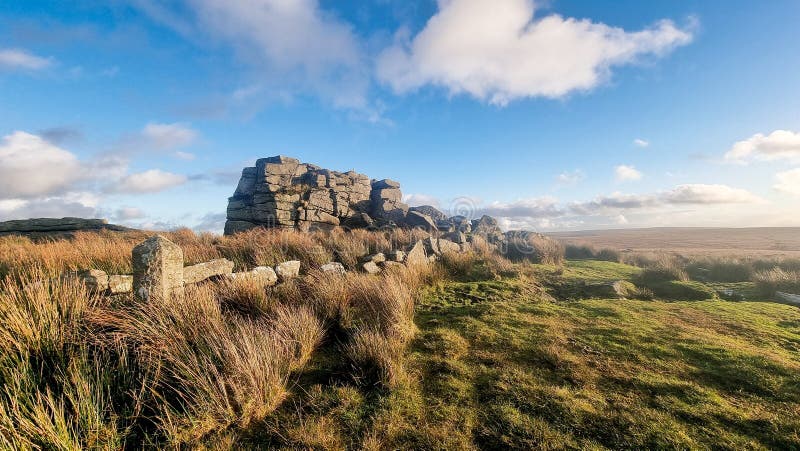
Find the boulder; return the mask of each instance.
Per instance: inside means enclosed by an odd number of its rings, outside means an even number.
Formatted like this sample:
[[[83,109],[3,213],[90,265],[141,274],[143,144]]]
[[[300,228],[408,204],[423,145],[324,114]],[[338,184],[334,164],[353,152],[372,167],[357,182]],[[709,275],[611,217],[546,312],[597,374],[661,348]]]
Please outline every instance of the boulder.
[[[89,269],[78,272],[78,277],[86,286],[90,290],[96,292],[105,292],[109,287],[109,277],[106,272],[96,269]]]
[[[466,243],[467,241],[465,233],[458,231],[453,231],[442,236],[446,239],[458,244]]]
[[[275,267],[275,272],[280,280],[283,281],[294,278],[298,277],[300,272],[301,262],[296,260],[291,261],[287,261],[279,264]]]
[[[427,204],[422,206],[410,207],[408,212],[417,212],[422,214],[430,218],[435,222],[446,220],[446,215],[436,208]]]
[[[185,267],[184,270],[184,284],[194,284],[213,277],[231,274],[233,270],[234,264],[232,261],[225,259],[217,259],[211,261]]]
[[[380,263],[386,261],[386,257],[385,254],[381,253],[377,253],[375,254],[367,255],[360,260],[363,262],[369,262]]]
[[[376,263],[372,261],[368,261],[368,262],[362,264],[361,267],[364,271],[370,274],[376,274],[381,272],[380,268]]]
[[[256,280],[266,286],[274,286],[278,281],[278,276],[273,268],[268,266],[259,266],[248,272],[232,273],[226,276],[232,279],[246,279],[251,278]]]
[[[405,260],[406,255],[404,251],[399,250],[395,250],[390,252],[387,254],[387,261],[402,262]]]
[[[427,264],[429,260],[427,254],[425,245],[421,239],[414,244],[410,247],[406,254],[405,263],[408,266],[423,264]]]
[[[429,232],[437,231],[437,227],[432,218],[418,211],[409,211],[404,219],[403,224],[411,228],[419,228]]]
[[[323,273],[331,273],[343,275],[346,274],[346,270],[342,263],[336,262],[331,262],[321,266],[320,269]]]
[[[129,275],[109,275],[109,286],[108,290],[110,294],[114,295],[119,294],[130,293],[133,289],[133,277]]]
[[[460,244],[444,239],[439,238],[437,242],[437,246],[440,254],[451,253],[458,253],[462,250],[459,245]]]
[[[391,270],[405,266],[402,263],[394,261],[390,261],[386,261],[381,263],[380,265],[383,269],[387,270]]]
[[[395,188],[400,189],[400,183],[396,181],[389,179],[383,179],[372,182],[372,187],[379,189],[390,189]]]
[[[161,235],[156,235],[133,248],[132,254],[133,274],[133,287],[134,293],[140,300],[147,301],[153,298],[166,301],[175,298],[182,298],[184,291],[183,271],[184,265],[182,248]]]
[[[433,237],[429,237],[422,240],[423,245],[425,246],[426,254],[430,256],[431,255],[440,255],[441,253],[438,243],[438,239]]]

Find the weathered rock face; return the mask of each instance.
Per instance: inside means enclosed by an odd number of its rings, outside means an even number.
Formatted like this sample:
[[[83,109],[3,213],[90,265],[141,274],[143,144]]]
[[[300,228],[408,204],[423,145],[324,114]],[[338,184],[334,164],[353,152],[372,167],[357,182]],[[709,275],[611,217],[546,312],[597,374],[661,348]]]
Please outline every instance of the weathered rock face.
[[[233,197],[229,198],[225,231],[227,235],[257,227],[281,227],[305,230],[316,228],[330,228],[342,224],[370,224],[373,219],[397,221],[404,219],[409,207],[401,202],[402,196],[398,183],[391,180],[372,181],[365,175],[350,171],[345,173],[324,169],[283,156],[258,159],[255,167],[245,168]]]

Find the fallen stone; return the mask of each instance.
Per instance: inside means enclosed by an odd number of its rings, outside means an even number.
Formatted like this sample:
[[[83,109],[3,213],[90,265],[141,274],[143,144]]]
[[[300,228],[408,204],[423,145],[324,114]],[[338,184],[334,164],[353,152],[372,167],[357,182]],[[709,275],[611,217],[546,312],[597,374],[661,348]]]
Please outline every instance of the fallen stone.
[[[226,276],[232,279],[244,279],[251,278],[256,279],[261,282],[266,286],[274,286],[278,281],[278,277],[275,271],[272,267],[264,266],[259,266],[250,271],[237,273],[231,273]]]
[[[370,274],[377,274],[381,272],[381,270],[376,263],[372,261],[368,261],[368,262],[362,264],[361,266],[364,271]]]
[[[404,251],[400,250],[396,250],[389,252],[387,255],[387,261],[402,262],[404,262],[406,255]]]
[[[385,254],[381,253],[377,253],[375,254],[367,255],[360,260],[363,262],[369,262],[380,263],[386,261],[387,258],[386,258]]]
[[[407,227],[414,228],[419,228],[426,231],[431,232],[438,230],[438,229],[432,218],[418,211],[409,211],[405,218],[403,222]]]
[[[78,277],[86,286],[90,290],[96,292],[105,292],[109,286],[109,277],[106,272],[96,269],[89,269],[78,272]]]
[[[390,261],[388,260],[381,263],[380,266],[386,270],[390,270],[402,267],[405,267],[402,263],[394,261]]]
[[[323,273],[331,273],[343,275],[346,274],[346,270],[342,263],[336,262],[331,262],[321,266],[320,269]]]
[[[182,298],[184,293],[183,274],[184,263],[182,248],[161,235],[157,235],[134,247],[132,253],[133,275],[133,292],[140,300],[147,301],[154,298],[161,300],[169,300],[173,298]]]
[[[110,294],[114,295],[119,294],[130,293],[133,289],[133,277],[129,275],[109,275],[109,286],[108,290]]]
[[[428,259],[426,251],[425,246],[421,239],[411,246],[406,254],[405,263],[408,266],[423,264],[428,264]]]
[[[784,292],[777,291],[776,294],[776,298],[781,301],[794,305],[800,306],[800,295]]]
[[[277,275],[279,280],[283,281],[294,278],[298,277],[300,273],[301,262],[296,260],[291,261],[287,261],[279,264],[275,267],[275,272]]]
[[[232,261],[225,259],[218,259],[186,267],[184,269],[184,284],[194,284],[213,277],[226,275],[232,273],[234,265]]]
[[[437,246],[441,254],[448,253],[459,253],[461,250],[459,244],[453,242],[445,239],[438,239]]]

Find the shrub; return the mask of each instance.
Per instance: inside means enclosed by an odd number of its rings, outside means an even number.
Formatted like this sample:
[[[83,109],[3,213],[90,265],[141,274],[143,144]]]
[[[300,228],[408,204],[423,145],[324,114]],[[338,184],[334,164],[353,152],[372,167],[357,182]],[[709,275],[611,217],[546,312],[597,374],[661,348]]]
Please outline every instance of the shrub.
[[[294,362],[295,354],[274,332],[269,322],[238,317],[225,318],[216,300],[211,285],[189,289],[184,299],[167,302],[156,300],[134,305],[118,313],[109,313],[105,323],[142,358],[141,363],[157,376],[151,389],[159,402],[153,407],[159,415],[158,423],[166,437],[173,443],[193,442],[200,439],[208,433],[235,424],[244,427],[263,418],[275,409],[285,396],[287,375]]]
[[[698,280],[720,282],[741,282],[750,281],[754,274],[753,264],[749,261],[735,259],[719,258],[705,258],[690,261],[686,267],[686,271],[691,275],[692,279]]]
[[[311,309],[305,306],[290,306],[282,305],[275,310],[272,320],[272,329],[275,335],[286,348],[291,360],[290,369],[294,370],[303,367],[308,361],[321,340],[323,335],[323,327],[320,321]]]
[[[653,293],[656,297],[668,300],[683,301],[698,301],[716,298],[716,292],[712,289],[703,284],[696,282],[671,280],[652,283],[640,289],[641,294],[645,296],[649,294],[648,291]]]
[[[565,257],[568,259],[575,260],[594,259],[596,254],[596,250],[593,246],[586,244],[576,245],[578,244],[565,244]]]
[[[617,262],[621,262],[622,258],[621,254],[618,250],[610,248],[604,248],[598,249],[592,245],[586,244],[576,245],[578,244],[565,244],[565,258],[573,260],[582,260],[591,259],[603,261]]]
[[[783,291],[793,293],[800,293],[800,272],[792,271],[786,271],[778,267],[772,269],[755,273],[754,280],[759,291],[766,296],[773,296],[778,291]]]
[[[657,263],[650,267],[645,268],[637,277],[638,283],[644,285],[672,281],[686,281],[690,278],[676,259],[666,258],[662,258]]]
[[[353,375],[356,380],[365,384],[379,384],[388,388],[394,388],[406,380],[406,373],[403,365],[402,358],[406,344],[394,337],[387,336],[381,331],[369,329],[360,329],[355,331],[350,341],[345,347],[345,354],[352,365]]]
[[[518,233],[509,235],[503,250],[504,256],[513,262],[528,261],[535,263],[558,265],[562,264],[564,260],[564,246],[559,242],[539,234],[531,233]]]

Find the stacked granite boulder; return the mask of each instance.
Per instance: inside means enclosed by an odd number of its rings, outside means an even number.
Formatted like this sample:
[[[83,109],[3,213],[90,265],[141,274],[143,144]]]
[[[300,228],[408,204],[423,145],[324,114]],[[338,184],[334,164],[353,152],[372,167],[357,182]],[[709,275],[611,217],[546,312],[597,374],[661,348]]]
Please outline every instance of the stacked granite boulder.
[[[254,167],[245,168],[233,197],[229,198],[225,234],[228,235],[258,227],[272,227],[295,228],[302,230],[329,229],[339,225],[362,227],[378,224],[404,221],[409,207],[403,203],[399,183],[391,180],[371,180],[365,175],[351,171],[343,173],[300,162],[296,159],[282,156],[258,159]]]

